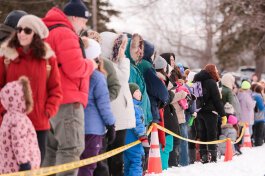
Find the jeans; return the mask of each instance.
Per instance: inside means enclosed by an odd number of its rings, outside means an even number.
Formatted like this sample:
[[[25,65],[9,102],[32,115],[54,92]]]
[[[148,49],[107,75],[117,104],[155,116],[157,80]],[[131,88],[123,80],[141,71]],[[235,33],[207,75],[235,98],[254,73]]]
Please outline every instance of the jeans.
[[[179,152],[180,154],[179,159],[179,163],[181,166],[185,166],[189,165],[189,159],[188,142],[183,140],[182,140],[180,141]],[[188,132],[187,125],[186,123],[182,123],[181,125],[180,123],[180,133],[182,137],[187,138],[188,138]]]

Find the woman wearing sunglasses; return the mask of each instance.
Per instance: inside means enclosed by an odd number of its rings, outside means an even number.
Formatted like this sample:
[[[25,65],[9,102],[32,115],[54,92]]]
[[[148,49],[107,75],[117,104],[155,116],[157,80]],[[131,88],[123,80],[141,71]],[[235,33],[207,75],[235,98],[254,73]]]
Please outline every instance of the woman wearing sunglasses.
[[[49,119],[55,115],[62,98],[61,86],[57,62],[54,53],[47,43],[43,41],[48,35],[49,31],[41,19],[33,15],[24,15],[18,22],[15,35],[7,42],[1,45],[0,52],[0,90],[6,83],[17,80],[22,75],[29,77],[31,87],[32,89],[34,105],[33,111],[28,115],[37,133],[38,142],[41,153],[41,161],[43,161],[45,149],[45,143],[48,132],[50,128]],[[2,105],[0,105],[0,112],[2,116],[5,112],[3,110]]]

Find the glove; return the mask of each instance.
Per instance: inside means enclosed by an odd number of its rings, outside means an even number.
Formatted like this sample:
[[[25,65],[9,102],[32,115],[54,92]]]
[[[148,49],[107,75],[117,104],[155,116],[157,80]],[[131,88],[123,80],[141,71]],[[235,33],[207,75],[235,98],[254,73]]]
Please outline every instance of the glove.
[[[146,135],[142,135],[144,136],[140,136],[139,139],[141,142],[144,148],[149,148],[150,146],[148,139]]]
[[[112,125],[108,125],[106,126],[107,130],[106,136],[108,139],[108,143],[109,145],[113,143],[116,137],[116,133],[114,124]]]
[[[226,125],[227,121],[227,117],[225,116],[222,117],[222,122],[221,126]]]
[[[19,171],[22,171],[31,170],[31,167],[30,162],[26,162],[28,163],[20,164],[19,167]]]

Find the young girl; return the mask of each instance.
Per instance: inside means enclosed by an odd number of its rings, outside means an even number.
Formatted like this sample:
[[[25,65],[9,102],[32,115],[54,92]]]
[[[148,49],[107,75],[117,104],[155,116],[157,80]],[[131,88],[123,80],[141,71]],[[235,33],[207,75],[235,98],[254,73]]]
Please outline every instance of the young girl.
[[[233,141],[236,141],[237,137],[237,130],[233,127],[237,125],[237,121],[238,121],[236,116],[234,116],[234,110],[233,106],[229,103],[227,102],[224,107],[226,115],[228,119],[226,124],[222,126],[221,127],[221,133],[219,137],[220,140],[224,139],[229,138]],[[222,155],[225,155],[226,148],[226,144],[224,143],[222,143],[218,145],[220,151]],[[233,144],[233,152],[235,155],[236,151],[235,152],[235,147]],[[238,147],[237,149],[239,154],[241,153],[241,152]]]
[[[0,174],[4,174],[8,173],[21,171],[39,168],[40,164],[40,153],[36,133],[32,124],[32,123],[28,117],[27,114],[31,112],[33,107],[33,102],[32,97],[31,90],[28,79],[25,77],[20,77],[18,81],[9,82],[1,89],[0,93],[0,97],[1,103],[5,110],[7,111],[3,117],[3,121],[0,130]]]
[[[98,155],[99,152],[102,147],[102,143],[106,132],[107,127],[108,131],[106,135],[109,141],[107,142],[112,143],[115,138],[115,126],[114,128],[115,119],[111,111],[109,95],[105,74],[106,73],[103,67],[103,62],[98,58],[101,51],[100,45],[94,40],[89,39],[89,45],[86,51],[86,56],[90,58],[95,60],[98,64],[98,69],[94,71],[90,78],[89,93],[89,97],[88,104],[85,109],[85,149],[80,158],[81,159],[85,159],[94,156]],[[93,176],[93,173],[97,165],[94,163],[80,168],[78,174],[80,176]]]

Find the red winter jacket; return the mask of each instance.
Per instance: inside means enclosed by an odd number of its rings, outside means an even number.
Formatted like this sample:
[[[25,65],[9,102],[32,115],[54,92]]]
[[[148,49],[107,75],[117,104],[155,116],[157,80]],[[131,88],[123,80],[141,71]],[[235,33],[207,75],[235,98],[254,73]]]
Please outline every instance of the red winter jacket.
[[[34,126],[36,130],[48,130],[50,127],[49,118],[54,116],[57,112],[62,99],[62,93],[60,80],[60,76],[57,65],[57,62],[53,52],[50,47],[46,43],[46,55],[41,59],[37,59],[32,57],[32,52],[24,53],[21,47],[16,49],[2,46],[0,50],[1,55],[4,55],[0,59],[0,89],[8,82],[16,80],[21,76],[24,75],[29,78],[32,91],[33,100],[34,102],[33,111],[28,115]],[[4,62],[5,58],[11,58],[10,62],[6,69]],[[50,75],[48,77],[47,65],[49,64],[51,67]],[[0,106],[0,113],[4,110],[1,104]]]
[[[76,33],[75,33],[72,25],[63,12],[59,9],[54,7],[47,13],[43,20],[47,27],[53,26],[57,24],[62,24],[66,26],[57,27],[51,30],[49,35],[46,40],[50,45],[55,52],[57,58],[59,69],[61,76],[61,81],[63,93],[63,100],[62,104],[73,103],[77,102],[82,103],[84,107],[87,105],[88,99],[89,80],[90,76],[94,70],[93,65],[91,61],[83,58],[82,53],[79,42],[79,39]]]

